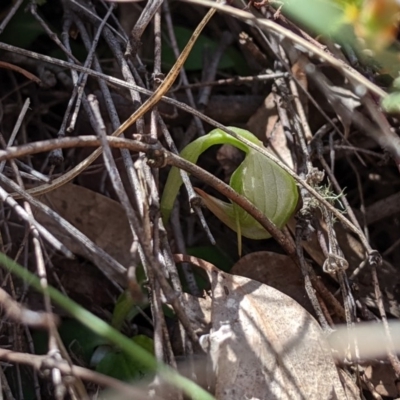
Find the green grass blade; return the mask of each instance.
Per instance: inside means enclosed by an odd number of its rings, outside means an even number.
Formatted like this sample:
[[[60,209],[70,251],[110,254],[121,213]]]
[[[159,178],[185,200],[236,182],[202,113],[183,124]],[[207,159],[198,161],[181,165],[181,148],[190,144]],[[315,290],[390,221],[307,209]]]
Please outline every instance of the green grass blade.
[[[85,326],[97,334],[108,340],[113,344],[117,346],[129,356],[151,370],[158,372],[161,377],[169,383],[180,389],[186,394],[197,400],[216,400],[213,396],[193,382],[177,373],[176,371],[164,364],[158,363],[154,357],[140,346],[113,328],[108,324],[82,307],[78,304],[64,295],[53,287],[48,287],[47,292],[52,300],[68,312],[76,319]],[[36,290],[43,293],[43,289],[40,284],[40,279],[1,252],[0,254],[0,265],[12,273],[25,281]]]

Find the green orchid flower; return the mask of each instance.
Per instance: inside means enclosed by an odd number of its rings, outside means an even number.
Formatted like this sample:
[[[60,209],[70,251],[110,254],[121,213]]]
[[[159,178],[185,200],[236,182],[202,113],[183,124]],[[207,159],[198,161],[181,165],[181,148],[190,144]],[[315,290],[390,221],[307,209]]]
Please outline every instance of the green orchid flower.
[[[196,163],[200,155],[210,147],[214,145],[227,144],[232,145],[245,152],[245,158],[232,175],[229,184],[236,192],[244,196],[271,220],[278,228],[282,228],[293,213],[298,201],[298,191],[294,179],[285,171],[275,163],[257,151],[251,148],[232,136],[219,129],[215,129],[208,134],[195,140],[184,148],[180,154],[181,157],[191,162]],[[264,239],[272,237],[257,221],[239,206],[234,203],[227,203],[207,194],[199,189],[195,191],[201,196],[206,206],[224,223],[238,234],[239,252],[241,254],[241,235],[253,239]],[[177,195],[179,191],[182,181],[179,169],[173,167],[169,174],[161,201],[161,211],[164,223],[168,221]],[[262,143],[253,134],[246,130],[234,127],[228,128],[258,146],[263,147]]]

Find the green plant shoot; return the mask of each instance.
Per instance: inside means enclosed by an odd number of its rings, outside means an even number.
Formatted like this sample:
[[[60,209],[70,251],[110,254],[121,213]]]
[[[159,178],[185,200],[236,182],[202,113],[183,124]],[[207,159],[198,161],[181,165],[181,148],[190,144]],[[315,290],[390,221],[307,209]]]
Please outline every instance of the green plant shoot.
[[[232,136],[219,129],[215,129],[208,134],[195,140],[184,148],[180,154],[181,157],[191,162],[196,163],[200,155],[210,147],[214,145],[227,144],[232,145],[245,152],[245,159],[233,173],[230,180],[230,186],[238,193],[244,196],[262,212],[280,229],[284,226],[294,211],[298,201],[298,192],[294,179],[285,171],[275,163],[257,151],[251,148]],[[238,234],[239,255],[241,251],[241,235],[253,239],[265,239],[271,236],[257,221],[239,206],[234,203],[226,203],[207,194],[201,190],[197,189],[205,204],[219,219]],[[169,174],[161,201],[161,211],[164,223],[168,222],[175,200],[180,188],[182,181],[179,169],[173,167]],[[234,127],[229,127],[229,129],[260,147],[264,146],[253,134],[246,130]]]

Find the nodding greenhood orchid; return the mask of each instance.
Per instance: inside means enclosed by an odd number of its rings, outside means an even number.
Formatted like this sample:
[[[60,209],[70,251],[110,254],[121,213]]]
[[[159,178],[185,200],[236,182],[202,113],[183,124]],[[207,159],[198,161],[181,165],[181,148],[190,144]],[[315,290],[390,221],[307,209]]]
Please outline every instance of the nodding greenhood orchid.
[[[278,228],[282,228],[293,213],[298,201],[298,191],[294,180],[290,175],[274,162],[259,152],[248,146],[232,136],[219,129],[214,129],[208,134],[195,140],[184,148],[180,154],[181,157],[191,162],[196,163],[200,155],[210,147],[214,145],[227,144],[232,145],[246,153],[243,161],[231,176],[230,185],[236,192],[244,196],[271,220]],[[265,239],[272,236],[257,221],[239,206],[234,203],[227,203],[207,194],[200,189],[195,190],[201,196],[206,206],[224,223],[238,234],[239,253],[241,253],[241,235],[253,239]],[[164,222],[168,221],[182,181],[179,169],[173,167],[169,174],[161,201],[161,211]],[[253,134],[246,130],[234,127],[229,127],[229,129],[260,147],[264,146]]]

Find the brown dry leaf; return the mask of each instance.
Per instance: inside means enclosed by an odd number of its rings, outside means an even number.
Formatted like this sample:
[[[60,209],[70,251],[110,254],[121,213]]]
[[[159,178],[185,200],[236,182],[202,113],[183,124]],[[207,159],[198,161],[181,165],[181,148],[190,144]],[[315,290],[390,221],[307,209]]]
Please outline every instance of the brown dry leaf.
[[[244,153],[236,147],[229,145],[224,144],[218,149],[217,153],[217,157],[216,157],[222,168],[225,176],[224,181],[227,183],[229,183],[231,176],[241,163],[244,159]]]
[[[348,371],[341,369],[339,369],[339,375],[342,383],[345,389],[347,400],[358,400],[361,398],[360,389],[355,382],[355,379],[352,377]]]
[[[313,315],[314,311],[306,293],[304,285],[304,280],[301,272],[289,256],[267,251],[261,251],[248,254],[240,259],[232,268],[230,272],[235,275],[243,276],[257,281],[272,287],[293,298],[309,312]]]
[[[400,319],[400,300],[399,296],[400,280],[400,275],[396,272],[395,268],[385,261],[379,271],[379,280],[381,288],[384,294],[383,298],[386,311]],[[365,252],[361,242],[343,227],[341,223],[336,223],[334,227],[339,245],[349,265],[347,272],[349,277],[365,258]],[[357,285],[356,297],[362,299],[364,303],[370,307],[377,309],[376,299],[372,282],[371,271],[367,268],[365,268],[357,277],[355,281]],[[309,241],[302,241],[302,246],[317,264],[322,268],[325,258],[318,241],[315,231],[311,236]],[[291,218],[287,225],[294,235],[295,229],[295,219]],[[320,218],[320,224],[322,229],[325,233],[325,237],[327,237],[325,222]]]
[[[275,289],[250,279],[225,273],[207,263],[201,263],[201,267],[207,272],[212,286],[212,328],[209,335],[204,335],[201,341],[204,347],[208,346],[209,360],[215,387],[215,395],[218,400],[273,399],[346,399],[337,370],[318,324],[310,314],[294,300]]]
[[[210,331],[211,323],[211,298],[208,296],[204,298],[194,296],[187,293],[182,293],[181,297],[185,306],[185,311],[191,323],[193,328],[198,335],[203,334]]]
[[[307,75],[305,71],[305,63],[303,57],[301,57],[295,61],[291,67],[292,75],[304,90],[298,89],[300,101],[304,110],[305,115],[308,116],[308,99],[305,93],[308,89],[308,82]],[[307,138],[308,141],[313,138]]]
[[[288,166],[293,169],[293,165],[294,165],[292,156],[287,144],[287,141],[283,127],[278,115],[273,93],[270,93],[266,98],[262,106],[258,108],[258,109],[249,120],[247,124],[248,130],[260,139],[266,145],[268,149]]]
[[[366,367],[364,372],[369,381],[373,384],[376,392],[382,396],[385,396],[393,398],[398,398],[400,394],[396,387],[396,377],[390,364],[377,364],[370,366]]]
[[[130,248],[132,241],[132,234],[125,213],[120,204],[109,198],[80,186],[72,184],[66,184],[44,195],[40,200],[50,207],[78,229],[98,246],[104,250],[123,265],[128,267],[130,260]],[[62,236],[63,242],[70,250],[78,254],[81,254],[79,247],[68,237]]]

